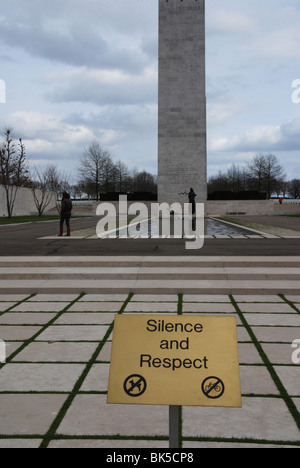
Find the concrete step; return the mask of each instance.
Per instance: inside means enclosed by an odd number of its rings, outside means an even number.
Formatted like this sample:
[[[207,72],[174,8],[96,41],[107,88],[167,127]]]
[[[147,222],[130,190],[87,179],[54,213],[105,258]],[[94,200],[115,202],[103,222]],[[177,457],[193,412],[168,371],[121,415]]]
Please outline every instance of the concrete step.
[[[111,279],[115,280],[144,279],[159,279],[161,278],[171,280],[182,279],[207,280],[211,279],[222,280],[249,280],[253,279],[260,280],[279,280],[283,278],[286,280],[300,280],[300,268],[295,268],[283,267],[279,268],[269,267],[250,267],[246,268],[222,267],[206,267],[202,268],[198,267],[162,267],[158,266],[148,267],[78,267],[25,267],[0,267],[0,279],[9,279],[13,280],[18,279],[43,279],[47,280],[52,279],[86,280],[90,279],[99,280]]]
[[[187,294],[272,294],[288,294],[292,295],[299,294],[299,281],[282,280],[278,281],[274,280],[198,280],[170,280],[168,279],[150,280],[59,280],[0,280],[0,290],[1,294],[31,294],[35,293],[54,294],[71,294],[84,292],[90,294],[127,294],[131,292],[138,294],[176,294],[180,293]]]
[[[24,293],[28,294],[37,293],[114,293],[169,294],[173,293],[198,294],[299,294],[300,266],[300,257],[223,257],[50,257],[1,257],[0,262],[0,290],[1,294],[10,293]]]
[[[22,257],[0,257],[0,267],[93,267],[152,267],[156,266],[163,267],[202,267],[248,267],[270,267],[279,268],[283,267],[300,268],[300,256],[290,257],[272,257],[266,256],[262,257],[252,256],[254,257],[234,256],[189,256],[185,257],[179,256],[166,257],[120,256],[105,256],[101,257],[95,256],[73,257],[61,257],[57,256],[53,257]]]

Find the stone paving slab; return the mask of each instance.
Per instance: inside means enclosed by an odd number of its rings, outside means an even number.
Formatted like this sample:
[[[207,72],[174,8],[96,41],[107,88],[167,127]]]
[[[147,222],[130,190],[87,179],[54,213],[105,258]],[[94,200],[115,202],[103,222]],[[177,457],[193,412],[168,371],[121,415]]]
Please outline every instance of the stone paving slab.
[[[62,326],[50,326],[39,336],[39,340],[44,341],[83,341],[101,341],[104,337],[107,331],[108,327],[104,326],[84,325],[72,325],[66,326],[60,325]]]
[[[14,302],[18,302],[24,300],[29,296],[25,294],[0,294],[0,302],[8,302],[10,301],[16,303]]]
[[[169,294],[156,295],[154,294],[135,294],[133,297],[131,302],[160,302],[158,303],[167,302],[176,302],[177,305],[178,299],[178,295],[174,294],[173,295]]]
[[[285,343],[262,343],[261,345],[264,351],[267,355],[269,359],[272,364],[280,364],[291,365],[291,352],[292,348]],[[295,336],[297,335],[296,333]]]
[[[255,334],[258,340],[262,342],[272,342],[279,343],[283,342],[292,344],[292,342],[300,336],[300,326],[296,327],[266,327],[262,326],[258,327],[254,326],[253,325],[252,330]]]
[[[239,356],[239,360],[240,364],[263,364],[263,361],[256,348],[252,343],[245,343],[239,342],[238,344]]]
[[[46,313],[48,312],[38,313],[39,312],[30,313],[6,312],[1,317],[1,324],[11,324],[9,325],[21,324],[25,325],[30,324],[44,324],[48,323],[51,319],[55,317],[56,313]]]
[[[268,313],[268,312],[273,314],[278,313],[282,314],[285,313],[289,314],[296,313],[294,309],[293,310],[289,304],[271,304],[261,303],[257,304],[241,303],[239,306],[242,312],[264,313]]]
[[[119,405],[106,405],[106,395],[88,395],[78,395],[74,400],[62,423],[58,429],[58,433],[69,435],[82,435],[86,434],[93,435],[101,434],[107,436],[113,436],[117,434],[121,436],[168,436],[168,407],[162,406]]]
[[[113,321],[116,313],[93,312],[89,313],[90,312],[83,312],[85,313],[79,312],[73,313],[68,311],[55,321],[56,325],[87,324],[101,325],[108,324],[110,325]]]
[[[23,301],[23,303],[14,307],[13,311],[16,312],[27,312],[25,311],[32,312],[58,312],[64,309],[65,308],[65,304],[64,303],[52,302],[35,302],[37,303],[32,302],[24,303]]]
[[[125,309],[125,312],[148,312],[152,313],[157,312],[177,312],[177,303],[171,302],[173,303],[162,302],[164,303],[156,303],[135,302],[128,304]]]
[[[135,449],[138,447],[140,449],[154,449],[152,448],[160,449],[169,448],[169,442],[165,441],[155,440],[154,442],[151,440],[139,440],[139,441],[128,439],[123,440],[119,438],[115,440],[111,439],[95,440],[80,439],[80,440],[73,439],[52,441],[49,445],[49,448],[91,448],[126,449],[132,449],[132,453],[135,453]]]
[[[72,305],[69,310],[71,312],[94,312],[92,311],[99,312],[113,312],[117,313],[120,309],[121,305],[120,302],[93,302],[89,303],[84,301],[85,302],[78,302]]]
[[[299,448],[295,446],[285,445],[259,444],[252,443],[251,444],[235,442],[229,443],[224,443],[204,442],[189,442],[183,442],[183,449],[212,449],[216,448],[227,449],[236,449],[234,448],[247,449],[251,448],[254,449],[262,449],[260,448],[269,449],[292,449]]]
[[[80,298],[78,302],[122,302],[122,303],[126,300],[128,295],[126,294],[85,294],[84,296]]]
[[[300,338],[300,309],[297,295],[284,296],[255,294],[234,296],[203,294],[130,295],[129,294],[60,294],[17,295],[13,302],[11,295],[1,295],[1,304],[5,304],[0,312],[0,339],[6,340],[7,356],[6,364],[0,366],[0,448],[12,448],[48,446],[50,448],[71,447],[140,448],[168,448],[168,407],[156,406],[106,405],[106,399],[112,341],[112,324],[116,313],[147,313],[217,315],[232,315],[236,316],[243,408],[239,409],[182,407],[181,446],[185,448],[223,447],[291,447],[300,448],[300,365],[292,363],[293,341]]]
[[[33,342],[29,344],[19,353],[12,360],[12,362],[26,361],[29,362],[60,362],[63,355],[64,362],[88,362],[95,351],[98,343],[88,342],[83,343],[73,342],[56,342]],[[108,359],[110,359],[110,354]]]
[[[39,448],[40,445],[42,441],[42,439],[11,439],[7,438],[7,439],[0,440],[0,448],[8,449],[19,448],[29,449],[32,448]]]
[[[78,294],[56,294],[54,297],[53,294],[36,294],[35,296],[28,299],[28,302],[70,302],[74,300],[78,297]]]
[[[202,313],[235,313],[235,310],[232,304],[226,303],[211,303],[213,304],[205,303],[184,303],[183,306],[183,312],[186,313],[191,312],[191,313],[195,312]]]
[[[41,330],[41,326],[14,326],[6,325],[4,326],[0,325],[0,333],[1,339],[5,341],[26,340],[30,339],[30,338]]]
[[[214,438],[223,437],[225,432],[228,438],[238,438],[236,439],[248,438],[268,440],[281,440],[284,432],[284,440],[293,442],[299,442],[299,430],[290,414],[286,410],[285,404],[282,400],[275,398],[243,397],[243,409],[229,408],[197,408],[183,407],[183,437],[209,437]]]
[[[288,393],[293,396],[298,396],[299,394],[300,371],[300,366],[296,367],[292,366],[275,366],[274,369],[282,382]]]
[[[3,302],[1,303],[0,304],[0,312],[2,312],[6,310],[11,307],[12,307],[18,303],[14,302]]]
[[[38,364],[28,363],[25,365],[16,363],[14,364],[11,363],[3,368],[0,374],[0,392],[29,392],[33,391],[46,392],[54,391],[63,392],[71,391],[75,383],[78,379],[83,370],[83,365],[77,364]]]
[[[208,295],[202,294],[204,295],[192,294],[185,294],[183,300],[184,298],[184,302],[193,302],[208,303],[223,302],[227,303],[231,301],[228,295]]]
[[[262,314],[244,314],[244,316],[248,322],[249,325],[256,325],[279,326],[283,326],[300,327],[300,319],[299,315],[295,313],[293,314],[274,314],[268,313],[270,314],[266,314],[260,313]]]
[[[0,428],[1,434],[10,435],[25,435],[30,436],[36,434],[42,435],[46,433],[56,414],[57,415],[66,398],[66,394],[18,394],[12,393],[10,394],[0,394]]]
[[[293,296],[287,295],[287,300],[288,300],[295,303],[300,303],[300,295],[295,295]]]
[[[280,296],[276,294],[272,295],[268,295],[250,294],[246,295],[234,294],[234,299],[235,299],[237,303],[248,303],[250,306],[250,303],[265,303],[263,304],[270,303],[279,303],[283,304],[284,300]]]

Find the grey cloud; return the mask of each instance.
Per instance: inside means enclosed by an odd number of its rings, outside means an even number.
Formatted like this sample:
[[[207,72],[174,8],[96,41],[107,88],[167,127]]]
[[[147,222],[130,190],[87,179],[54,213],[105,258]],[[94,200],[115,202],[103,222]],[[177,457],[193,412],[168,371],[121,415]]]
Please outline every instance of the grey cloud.
[[[106,40],[96,31],[87,27],[80,29],[78,24],[71,25],[63,31],[51,30],[42,24],[38,25],[32,28],[23,23],[10,22],[0,18],[0,40],[8,46],[22,48],[28,53],[34,56],[63,63],[68,65],[97,67],[113,69],[121,69],[135,71],[139,71],[148,63],[147,55],[140,50],[134,50],[126,47],[122,48]]]
[[[148,72],[138,75],[111,72],[104,70],[89,70],[85,68],[81,68],[65,74],[54,76],[51,83],[51,77],[48,78],[50,89],[44,96],[53,103],[72,102],[91,103],[100,106],[112,105],[123,106],[127,105],[156,104],[157,100],[157,76],[155,72],[150,70]]]
[[[210,145],[210,149],[215,152],[239,152],[243,153],[248,152],[256,152],[299,151],[300,143],[300,118],[296,118],[278,125],[269,126],[260,125],[249,129],[245,134],[229,138],[222,138],[219,140],[211,141]]]

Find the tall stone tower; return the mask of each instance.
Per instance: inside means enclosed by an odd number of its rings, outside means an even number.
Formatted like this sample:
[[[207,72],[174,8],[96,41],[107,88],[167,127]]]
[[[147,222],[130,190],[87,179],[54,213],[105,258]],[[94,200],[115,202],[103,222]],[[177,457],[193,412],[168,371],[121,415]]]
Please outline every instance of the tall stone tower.
[[[158,202],[188,202],[187,195],[182,194],[193,188],[197,195],[196,202],[204,202],[207,198],[206,126],[205,55],[205,0],[159,0],[159,62],[158,139]]]

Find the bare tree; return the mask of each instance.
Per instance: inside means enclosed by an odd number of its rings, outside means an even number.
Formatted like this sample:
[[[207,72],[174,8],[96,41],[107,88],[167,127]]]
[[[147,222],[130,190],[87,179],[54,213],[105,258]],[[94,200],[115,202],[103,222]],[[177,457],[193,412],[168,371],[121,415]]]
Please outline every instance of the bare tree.
[[[300,198],[300,179],[294,179],[289,182],[288,183],[288,192],[292,198],[296,199]]]
[[[264,163],[265,165],[264,156],[261,154],[253,157],[251,161],[248,164],[248,168],[250,177],[255,185],[258,192],[261,192],[262,190],[264,179]]]
[[[71,188],[71,195],[72,193],[74,198],[80,197],[79,198],[81,199],[84,193],[86,193],[86,189],[85,185],[83,181],[78,181],[77,183],[72,185]]]
[[[246,175],[244,170],[240,168],[240,166],[233,163],[231,167],[228,170],[226,175],[227,181],[229,187],[232,192],[240,192],[241,190],[245,190],[246,183],[245,180]]]
[[[278,159],[275,155],[271,154],[264,155],[264,177],[266,190],[267,194],[267,198],[270,199],[275,189],[278,182],[282,183],[285,177],[284,169],[280,164]]]
[[[95,140],[85,151],[82,157],[80,162],[80,166],[77,171],[81,181],[83,181],[88,187],[89,185],[89,190],[93,189],[92,190],[98,202],[100,198],[101,189],[103,188],[103,185],[108,185],[108,179],[111,173],[111,159],[108,151],[101,147],[101,145]]]
[[[272,154],[260,154],[253,157],[252,161],[248,164],[248,168],[252,182],[256,187],[259,192],[265,191],[267,194],[267,199],[271,198],[272,194],[276,189],[278,183],[282,183],[285,177],[284,169],[279,162],[278,158]]]
[[[130,172],[126,164],[124,163],[120,160],[118,160],[115,165],[115,188],[117,192],[127,192],[129,188],[131,179],[130,174]]]
[[[30,187],[33,195],[34,201],[40,217],[42,216],[45,210],[49,205],[55,196],[53,188],[55,186],[54,181],[53,175],[55,172],[56,168],[48,165],[44,170],[39,171],[35,166],[34,172],[32,176],[31,186]],[[59,182],[55,188],[57,189],[59,185]]]
[[[141,192],[151,192],[155,193],[157,190],[157,181],[154,175],[151,174],[144,170],[145,171],[138,172],[135,176],[133,181],[133,185],[134,191]]]
[[[101,189],[106,193],[110,192],[114,192],[115,188],[116,172],[116,168],[109,154],[108,153],[103,163],[102,170],[102,182]]]
[[[25,146],[20,138],[18,142],[18,149],[16,148],[16,144],[13,133],[12,128],[6,128],[4,132],[4,140],[1,141],[0,146],[0,182],[4,187],[6,196],[7,214],[10,219],[12,216],[18,190],[22,186],[28,185],[29,179],[29,173],[27,169],[27,165],[25,153]]]

